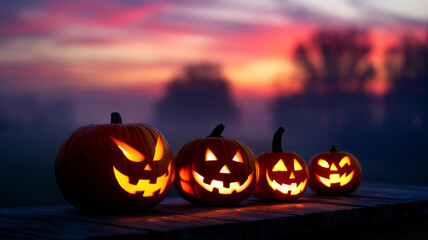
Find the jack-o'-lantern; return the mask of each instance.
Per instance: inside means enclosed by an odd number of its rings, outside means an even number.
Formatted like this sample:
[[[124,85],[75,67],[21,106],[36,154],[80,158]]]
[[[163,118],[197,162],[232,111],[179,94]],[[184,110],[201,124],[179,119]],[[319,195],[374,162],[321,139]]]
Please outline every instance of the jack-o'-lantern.
[[[132,124],[122,124],[121,116],[117,113],[111,113],[111,124],[95,125],[90,125],[79,128],[64,141],[57,153],[55,164],[55,174],[59,188],[66,200],[79,209],[90,211],[121,211],[145,209],[154,206],[165,198],[172,186],[174,175],[174,164],[172,151],[166,140],[160,132],[152,126],[138,123]]]
[[[244,200],[250,196],[255,188],[257,179],[256,158],[251,149],[243,143],[236,140],[224,138],[221,135],[225,125],[219,124],[207,138],[200,138],[189,142],[182,146],[176,155],[175,159],[176,167],[176,173],[175,186],[179,194],[185,199],[194,203],[214,205],[229,205],[236,204]]]
[[[361,167],[357,159],[352,154],[345,152],[339,152],[334,144],[331,148],[330,152],[319,154],[313,157],[309,165],[310,177],[309,185],[312,190],[320,194],[331,195],[346,195],[351,193],[359,187],[362,179],[362,172]]]
[[[308,169],[303,159],[298,154],[291,152],[285,152],[282,150],[281,143],[282,136],[284,132],[284,128],[280,127],[274,134],[272,145],[272,152],[265,152],[257,156],[257,162],[259,166],[260,174],[259,180],[256,188],[254,194],[261,199],[277,201],[288,201],[295,200],[302,196],[306,190],[309,176]]]

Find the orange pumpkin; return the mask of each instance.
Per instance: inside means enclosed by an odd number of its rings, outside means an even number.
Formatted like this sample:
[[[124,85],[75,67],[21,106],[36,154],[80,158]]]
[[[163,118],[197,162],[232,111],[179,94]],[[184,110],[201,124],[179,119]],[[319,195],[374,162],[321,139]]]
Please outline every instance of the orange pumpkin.
[[[331,195],[346,195],[351,193],[359,187],[362,179],[362,172],[361,167],[357,159],[351,153],[337,151],[337,148],[334,144],[331,148],[330,152],[319,154],[313,157],[309,164],[310,178],[309,185],[312,190],[320,194]]]
[[[111,124],[95,125],[90,125],[79,128],[66,139],[58,150],[55,163],[55,173],[58,186],[66,200],[79,209],[90,211],[121,211],[145,209],[156,205],[166,197],[172,186],[174,174],[174,168],[173,153],[165,138],[157,129],[150,125],[137,123],[133,124],[122,124],[121,116],[117,113],[111,113]]]
[[[175,158],[176,164],[176,175],[175,186],[179,194],[185,199],[194,203],[216,205],[230,205],[239,203],[249,197],[252,193],[256,185],[257,176],[256,163],[256,157],[250,148],[240,141],[224,138],[221,135],[225,125],[219,124],[207,138],[200,138],[187,143],[178,151]]]
[[[303,159],[298,154],[291,152],[283,152],[281,145],[281,139],[285,129],[281,127],[275,132],[272,145],[272,152],[264,152],[257,157],[257,161],[260,171],[259,181],[254,194],[261,199],[277,201],[289,201],[297,199],[303,195],[307,187],[309,174],[308,169]]]

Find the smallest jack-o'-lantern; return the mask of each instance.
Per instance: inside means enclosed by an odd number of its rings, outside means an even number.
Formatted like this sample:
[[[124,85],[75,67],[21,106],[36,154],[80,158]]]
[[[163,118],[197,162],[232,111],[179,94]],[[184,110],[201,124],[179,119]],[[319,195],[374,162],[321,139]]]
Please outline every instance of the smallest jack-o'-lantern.
[[[359,187],[362,179],[362,172],[361,167],[357,159],[352,154],[345,152],[339,152],[334,144],[331,148],[330,152],[325,153],[321,153],[313,157],[309,165],[310,177],[309,185],[312,190],[320,194],[329,195],[346,195],[351,193]]]
[[[306,189],[309,175],[307,166],[301,157],[295,153],[291,152],[284,152],[281,147],[281,139],[285,129],[281,127],[275,132],[272,145],[272,152],[266,152],[261,154],[257,157],[257,161],[260,171],[259,181],[254,194],[261,199],[279,201],[288,201],[295,200],[302,196]]]

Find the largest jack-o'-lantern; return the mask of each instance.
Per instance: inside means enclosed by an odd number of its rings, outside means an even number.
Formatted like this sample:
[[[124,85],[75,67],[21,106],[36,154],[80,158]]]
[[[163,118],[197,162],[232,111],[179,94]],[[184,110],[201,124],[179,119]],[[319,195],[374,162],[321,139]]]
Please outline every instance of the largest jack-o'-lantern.
[[[223,124],[219,124],[207,138],[197,139],[187,143],[179,150],[175,157],[176,165],[176,175],[175,186],[179,194],[185,199],[193,203],[217,205],[227,205],[236,204],[248,198],[252,193],[255,187],[257,179],[256,157],[250,148],[240,141],[224,138],[220,136],[224,128]]]
[[[122,124],[121,116],[117,113],[111,113],[111,124],[85,126],[80,128],[67,138],[59,149],[55,160],[55,172],[58,185],[63,195],[72,205],[83,210],[92,211],[117,211],[136,210],[148,208],[157,204],[165,198],[172,186],[174,174],[174,164],[172,151],[163,135],[155,128],[146,124]]]
[[[320,194],[331,195],[346,195],[351,193],[359,187],[362,179],[362,172],[361,167],[357,159],[350,153],[338,151],[336,146],[334,144],[331,148],[330,152],[321,153],[313,157],[309,164],[310,177],[309,186],[312,190]]]
[[[260,171],[260,177],[254,194],[261,199],[277,201],[290,201],[295,200],[302,196],[306,190],[309,176],[308,168],[302,158],[297,154],[289,151],[285,152],[282,149],[281,144],[281,140],[284,130],[281,126],[274,134],[272,145],[272,152],[265,152],[259,155],[257,159]]]

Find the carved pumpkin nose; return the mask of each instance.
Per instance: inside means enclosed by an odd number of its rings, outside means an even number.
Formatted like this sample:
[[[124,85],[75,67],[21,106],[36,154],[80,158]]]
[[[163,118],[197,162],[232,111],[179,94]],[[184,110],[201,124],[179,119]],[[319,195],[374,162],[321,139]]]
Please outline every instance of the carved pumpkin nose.
[[[330,171],[337,171],[338,170],[334,163],[333,162],[330,168]]]
[[[295,179],[295,176],[293,172],[292,172],[289,179]]]
[[[221,168],[220,173],[230,174],[230,170],[228,169],[226,165],[224,165],[222,169]]]
[[[148,163],[144,169],[146,171],[152,171],[152,169],[150,165]]]

